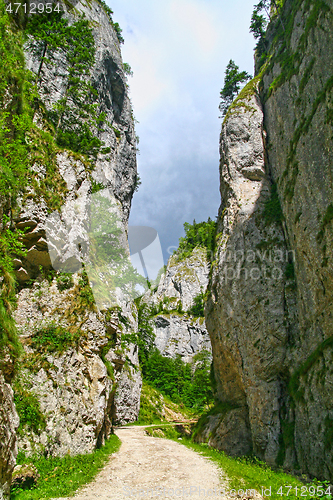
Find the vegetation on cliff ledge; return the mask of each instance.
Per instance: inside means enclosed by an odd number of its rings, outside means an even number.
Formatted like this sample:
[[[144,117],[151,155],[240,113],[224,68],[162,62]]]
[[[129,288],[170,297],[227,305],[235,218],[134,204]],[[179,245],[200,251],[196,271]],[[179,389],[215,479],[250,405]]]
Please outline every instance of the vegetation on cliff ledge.
[[[208,260],[211,260],[214,251],[215,245],[216,222],[208,218],[208,222],[203,222],[197,223],[194,219],[193,224],[185,222],[184,224],[185,236],[180,238],[178,249],[173,253],[178,262],[179,261],[183,260],[190,256],[196,246],[207,248],[207,256]]]

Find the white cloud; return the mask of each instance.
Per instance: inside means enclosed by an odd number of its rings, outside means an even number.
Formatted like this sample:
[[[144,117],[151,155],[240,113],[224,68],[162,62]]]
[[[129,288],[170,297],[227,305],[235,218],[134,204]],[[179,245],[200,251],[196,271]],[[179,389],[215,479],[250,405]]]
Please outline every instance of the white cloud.
[[[213,17],[204,6],[190,0],[173,0],[170,5],[170,14],[171,12],[173,22],[178,24],[179,30],[183,33],[182,40],[186,40],[186,43],[192,45],[192,52],[197,51],[204,57],[211,54],[216,49],[218,40],[218,35]]]
[[[130,92],[135,108],[135,112],[141,115],[141,113],[147,113],[158,105],[160,100],[167,91],[168,83],[161,76],[158,71],[158,66],[155,64],[158,59],[158,49],[152,49],[148,40],[142,37],[138,43],[134,43],[128,47],[127,52],[131,61],[131,67],[135,74],[135,78],[130,83]]]
[[[219,93],[223,83],[225,69],[229,60],[233,58],[242,71],[253,72],[253,37],[248,32],[254,0],[180,0],[107,0],[114,11],[114,20],[119,22],[124,31],[125,44],[122,48],[123,59],[131,65],[135,76],[129,79],[130,92],[134,108],[134,114],[140,123],[135,127],[140,138],[138,163],[142,184],[134,197],[131,213],[131,224],[150,225],[158,230],[164,250],[177,242],[182,233],[182,222],[202,221],[217,214],[220,201],[218,186],[219,169],[218,144],[221,123],[218,117]]]

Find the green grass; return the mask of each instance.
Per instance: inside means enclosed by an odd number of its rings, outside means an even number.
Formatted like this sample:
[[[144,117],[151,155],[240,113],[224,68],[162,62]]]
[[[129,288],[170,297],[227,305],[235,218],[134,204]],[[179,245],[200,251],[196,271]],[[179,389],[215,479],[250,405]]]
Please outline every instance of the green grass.
[[[40,475],[40,477],[35,488],[27,490],[18,489],[12,490],[11,496],[11,500],[48,500],[52,498],[71,496],[80,487],[91,481],[102,468],[108,460],[110,455],[118,450],[121,443],[119,439],[116,435],[112,435],[105,445],[91,454],[79,455],[72,457],[68,455],[62,458],[36,458],[30,460],[36,467]],[[18,463],[29,463],[29,460],[19,456]]]
[[[169,423],[168,417],[164,417],[164,410],[166,409],[182,415],[184,420],[198,417],[198,412],[191,408],[188,408],[183,405],[179,405],[169,399],[166,395],[162,394],[159,390],[154,388],[145,381],[143,381],[140,402],[140,410],[138,418],[138,421],[131,425],[149,425],[153,424],[160,425]]]
[[[175,440],[179,439],[181,435],[173,425],[164,426],[162,425],[163,426],[150,427],[145,429],[145,432],[151,436],[152,437],[157,437]]]
[[[140,402],[140,410],[138,418],[136,425],[142,425],[149,424],[160,423],[165,420],[163,416],[163,398],[160,392],[155,389],[145,382],[143,382],[141,393]]]
[[[290,500],[298,500],[302,498],[312,499],[319,498],[327,500],[333,497],[328,495],[308,494],[310,485],[315,490],[322,485],[324,491],[328,486],[323,483],[315,482],[311,484],[305,484],[295,477],[279,470],[274,471],[265,463],[251,457],[236,458],[228,457],[224,452],[210,448],[205,444],[196,444],[183,437],[180,442],[189,448],[216,462],[219,467],[223,470],[228,478],[228,489],[245,490],[256,489],[261,495],[263,487],[265,491],[271,488],[271,495],[262,496],[271,500],[281,500],[281,498],[287,498]],[[288,490],[287,485],[292,487],[287,495]],[[307,495],[301,495],[302,492],[307,493]],[[282,495],[277,492],[282,492]]]
[[[46,420],[45,415],[41,412],[38,398],[25,387],[17,379],[13,385],[14,391],[14,401],[20,420],[20,424],[18,430],[19,434],[23,435],[26,426],[37,434],[46,428]]]

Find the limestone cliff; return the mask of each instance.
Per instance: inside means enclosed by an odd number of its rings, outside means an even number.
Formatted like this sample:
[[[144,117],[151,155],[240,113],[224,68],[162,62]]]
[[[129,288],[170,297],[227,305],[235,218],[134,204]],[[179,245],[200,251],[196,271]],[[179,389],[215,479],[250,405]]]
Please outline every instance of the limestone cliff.
[[[26,155],[22,156],[27,168],[13,197],[9,188],[1,193],[1,231],[9,227],[13,234],[22,231],[21,240],[26,250],[18,252],[12,265],[19,285],[14,316],[24,349],[24,353],[13,383],[16,405],[22,416],[19,432],[19,449],[27,453],[42,452],[48,455],[86,453],[101,445],[110,433],[114,422],[124,423],[135,420],[138,415],[141,383],[136,346],[122,341],[122,334],[137,331],[133,302],[116,287],[103,280],[104,267],[95,272],[110,298],[103,301],[89,283],[96,253],[92,236],[93,223],[101,233],[104,220],[91,218],[95,206],[92,200],[100,192],[98,204],[106,203],[105,215],[114,221],[114,233],[120,233],[120,245],[125,254],[129,253],[126,237],[128,216],[137,178],[136,159],[136,140],[131,106],[118,37],[111,18],[111,10],[97,1],[61,4],[62,13],[14,20],[20,64],[31,72],[22,73],[24,103],[19,110],[27,110],[25,136],[23,142],[28,150]],[[7,415],[1,414],[2,419],[12,420],[13,425],[8,427],[8,453],[15,449],[15,412],[6,401]],[[7,489],[13,456],[2,474]],[[32,404],[33,421],[28,420],[24,408]],[[24,54],[19,53],[23,30],[25,35]],[[7,94],[5,104],[11,114],[13,105]]]
[[[246,453],[252,451],[266,461],[324,479],[333,480],[332,443],[333,408],[332,401],[332,251],[332,99],[332,35],[332,1],[315,2],[298,0],[285,2],[278,16],[274,15],[266,35],[268,58],[256,78],[246,86],[230,108],[222,127],[220,144],[221,156],[220,170],[221,198],[218,226],[218,245],[209,285],[210,295],[206,308],[206,324],[211,337],[219,414],[209,418],[201,438],[231,453]]]
[[[155,345],[164,356],[174,357],[179,354],[185,362],[190,362],[193,356],[202,350],[211,351],[210,341],[203,317],[196,317],[188,311],[194,303],[195,298],[205,293],[208,283],[209,265],[206,254],[206,248],[196,247],[188,257],[183,260],[178,260],[177,255],[170,257],[165,272],[162,274],[156,289],[148,291],[144,297],[144,301],[150,305],[154,313],[153,321],[154,323]]]
[[[15,407],[13,399],[13,391],[9,384],[5,382],[3,375],[0,372],[0,444],[0,498],[1,500],[9,498],[12,473],[16,462],[17,449],[16,438],[16,433],[19,423],[19,419]]]

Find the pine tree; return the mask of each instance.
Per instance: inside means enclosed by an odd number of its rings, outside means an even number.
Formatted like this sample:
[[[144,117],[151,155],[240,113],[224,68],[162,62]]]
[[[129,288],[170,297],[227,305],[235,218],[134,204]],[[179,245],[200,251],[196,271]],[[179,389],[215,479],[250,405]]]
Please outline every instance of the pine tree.
[[[240,72],[238,67],[233,60],[230,60],[226,68],[225,74],[224,85],[220,92],[221,101],[218,109],[222,112],[222,117],[225,116],[229,107],[239,92],[241,87],[241,84],[246,82],[253,77],[245,71]]]

